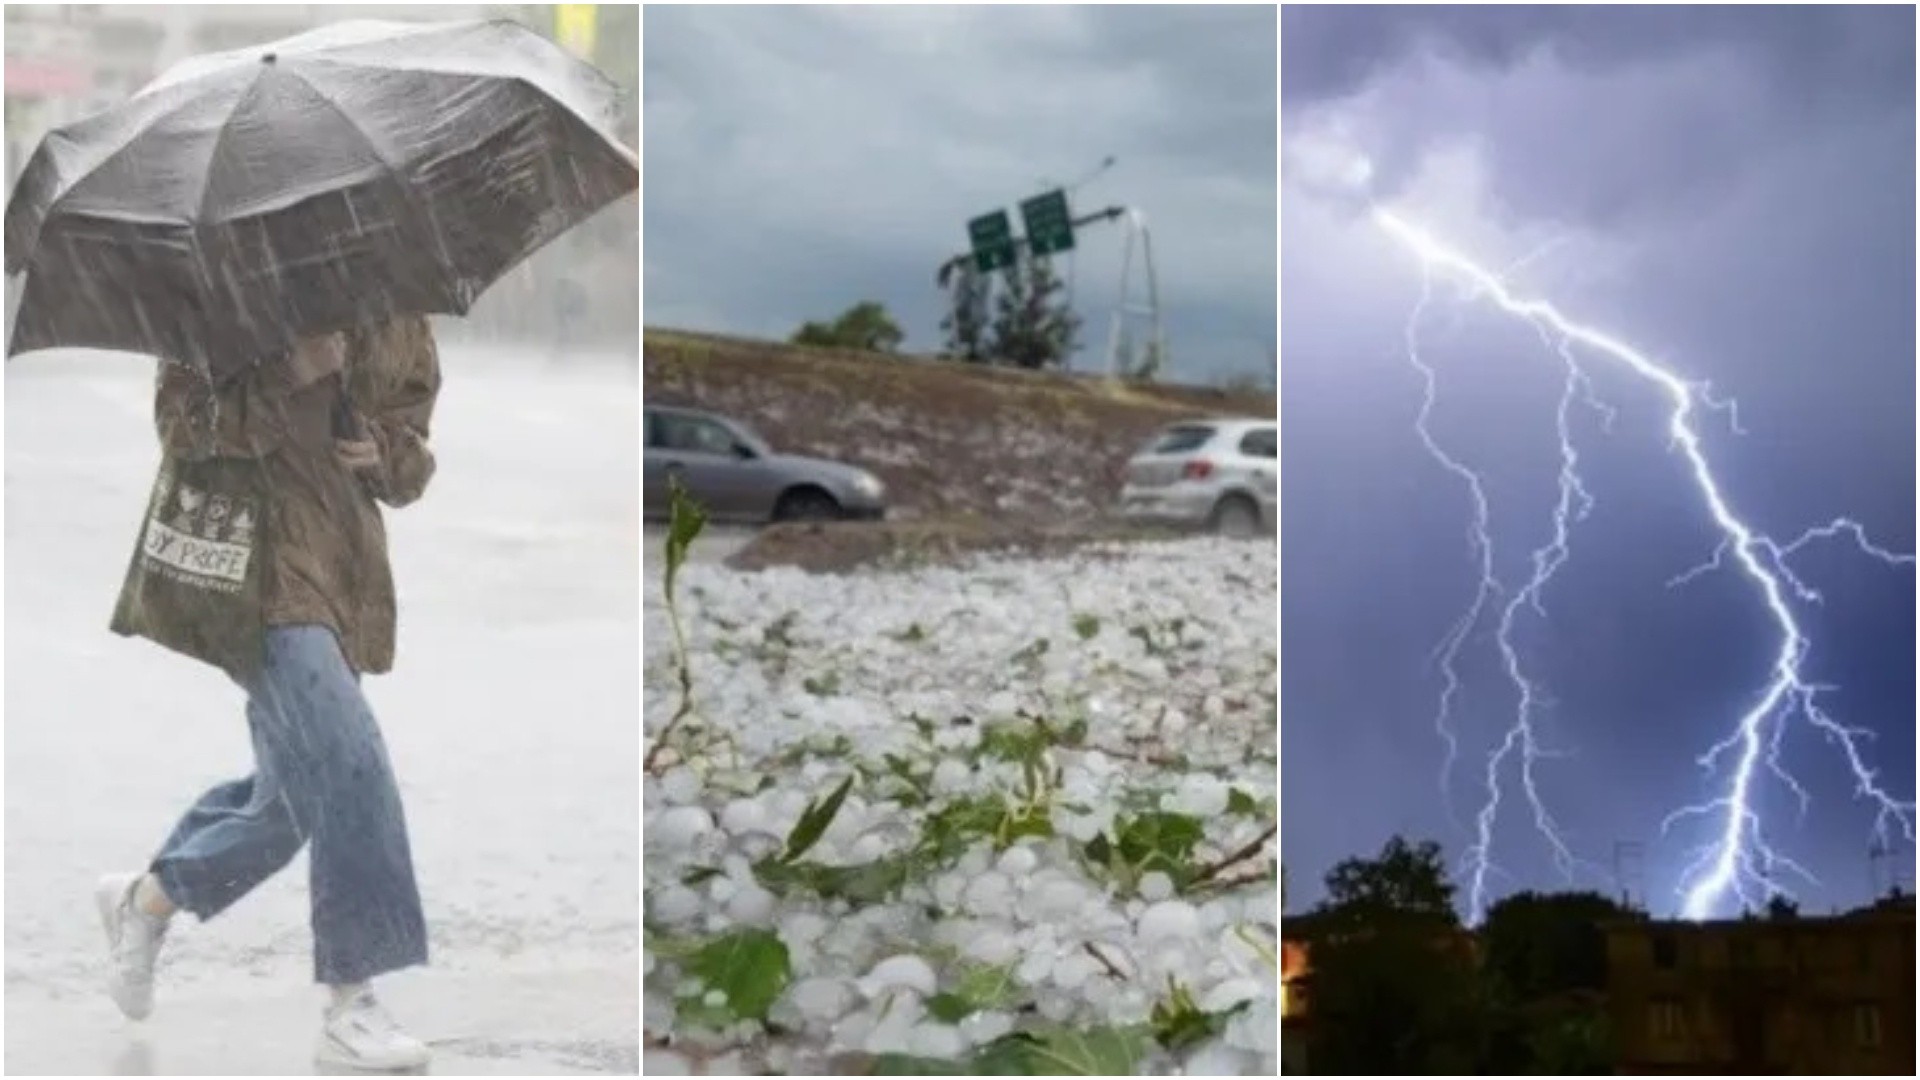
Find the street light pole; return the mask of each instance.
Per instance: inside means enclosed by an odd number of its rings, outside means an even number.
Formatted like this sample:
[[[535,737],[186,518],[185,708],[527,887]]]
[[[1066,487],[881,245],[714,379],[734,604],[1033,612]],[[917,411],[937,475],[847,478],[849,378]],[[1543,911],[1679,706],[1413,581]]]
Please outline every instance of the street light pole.
[[[1107,172],[1118,162],[1115,155],[1107,155],[1091,172],[1069,185],[1058,184],[1046,178],[1041,178],[1038,183],[1041,190],[1050,190],[1057,187],[1070,195]]]
[[[1151,243],[1151,237],[1144,214],[1136,208],[1125,210],[1127,218],[1127,230],[1123,247],[1122,263],[1118,295],[1111,319],[1107,369],[1110,378],[1118,379],[1124,374],[1120,368],[1120,348],[1125,322],[1128,316],[1142,316],[1149,320],[1150,334],[1148,345],[1157,366],[1166,363],[1166,343]],[[1136,237],[1140,245],[1147,295],[1144,307],[1129,303],[1131,274]]]

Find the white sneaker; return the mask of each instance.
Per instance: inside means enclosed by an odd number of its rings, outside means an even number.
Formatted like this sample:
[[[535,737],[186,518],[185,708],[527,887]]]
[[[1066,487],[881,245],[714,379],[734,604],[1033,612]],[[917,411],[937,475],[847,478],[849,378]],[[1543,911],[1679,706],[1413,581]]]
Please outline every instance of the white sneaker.
[[[151,1013],[155,964],[166,934],[168,919],[145,913],[134,900],[134,890],[145,874],[116,874],[103,877],[96,889],[96,902],[109,947],[108,992],[125,1015],[134,1020],[144,1019]]]
[[[405,1033],[370,991],[363,990],[344,1002],[328,1007],[316,1057],[319,1063],[364,1071],[399,1071],[425,1068],[431,1057],[431,1050],[425,1043]]]

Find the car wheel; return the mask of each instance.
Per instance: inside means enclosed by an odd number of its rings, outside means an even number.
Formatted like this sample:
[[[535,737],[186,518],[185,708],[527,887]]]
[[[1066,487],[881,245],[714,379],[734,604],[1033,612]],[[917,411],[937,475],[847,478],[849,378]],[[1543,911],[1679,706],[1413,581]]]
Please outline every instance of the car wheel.
[[[1260,533],[1261,522],[1258,510],[1250,500],[1240,496],[1229,496],[1217,504],[1212,516],[1212,529],[1217,535],[1237,539],[1252,538]]]
[[[815,488],[800,488],[783,493],[775,508],[774,517],[777,522],[801,522],[838,520],[842,515],[841,508],[837,501],[825,492]]]

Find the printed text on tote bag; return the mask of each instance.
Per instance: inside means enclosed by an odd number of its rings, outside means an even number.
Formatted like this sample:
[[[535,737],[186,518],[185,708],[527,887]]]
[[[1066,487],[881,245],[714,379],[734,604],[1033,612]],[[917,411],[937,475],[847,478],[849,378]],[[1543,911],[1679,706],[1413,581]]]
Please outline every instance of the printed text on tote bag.
[[[160,491],[143,539],[142,553],[150,567],[178,583],[234,594],[241,590],[252,555],[258,508],[251,500],[238,500],[225,495],[211,494],[184,484],[175,484],[172,472],[163,472],[159,479]]]

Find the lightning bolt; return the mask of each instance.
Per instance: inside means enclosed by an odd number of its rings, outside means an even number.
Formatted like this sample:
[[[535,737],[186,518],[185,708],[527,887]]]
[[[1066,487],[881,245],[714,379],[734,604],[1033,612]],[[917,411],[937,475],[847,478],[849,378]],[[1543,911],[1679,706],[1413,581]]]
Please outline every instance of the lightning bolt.
[[[1437,397],[1438,375],[1425,361],[1420,350],[1419,326],[1432,295],[1432,276],[1429,268],[1423,266],[1420,295],[1403,333],[1409,361],[1423,376],[1424,394],[1414,427],[1429,454],[1445,469],[1460,479],[1470,493],[1473,511],[1468,531],[1468,542],[1479,567],[1478,585],[1470,605],[1439,643],[1433,658],[1439,662],[1443,683],[1434,724],[1446,747],[1439,781],[1451,815],[1451,777],[1457,762],[1459,745],[1452,721],[1453,702],[1461,687],[1457,663],[1460,652],[1489,603],[1500,590],[1493,571],[1493,550],[1489,527],[1490,507],[1479,475],[1440,446],[1428,425]]]
[[[1762,766],[1797,797],[1804,813],[1810,797],[1780,759],[1780,739],[1788,723],[1800,717],[1839,749],[1855,780],[1856,794],[1876,808],[1873,832],[1882,841],[1896,827],[1910,843],[1914,837],[1914,805],[1887,792],[1860,750],[1870,731],[1837,723],[1817,700],[1829,687],[1810,681],[1802,670],[1810,645],[1788,597],[1815,604],[1821,597],[1790,568],[1789,558],[1817,541],[1849,540],[1863,555],[1889,565],[1913,565],[1915,558],[1874,544],[1859,523],[1842,517],[1782,544],[1738,516],[1723,492],[1694,423],[1699,410],[1725,411],[1735,432],[1741,431],[1733,402],[1716,398],[1705,382],[1690,381],[1608,333],[1574,322],[1547,301],[1517,298],[1504,279],[1390,210],[1374,209],[1373,222],[1417,257],[1422,271],[1420,296],[1403,332],[1410,362],[1422,375],[1425,392],[1414,428],[1431,456],[1465,485],[1473,502],[1468,541],[1479,572],[1473,600],[1436,650],[1444,680],[1435,724],[1447,748],[1441,786],[1448,791],[1459,748],[1453,709],[1461,684],[1456,662],[1468,638],[1504,590],[1495,575],[1487,496],[1481,476],[1442,448],[1428,427],[1436,396],[1437,375],[1419,352],[1419,325],[1432,296],[1433,276],[1442,270],[1468,286],[1471,299],[1485,298],[1502,311],[1532,326],[1567,368],[1556,417],[1561,460],[1551,539],[1532,552],[1530,577],[1500,605],[1495,637],[1507,679],[1518,698],[1514,718],[1486,763],[1484,800],[1475,819],[1475,840],[1467,854],[1471,919],[1477,923],[1484,912],[1494,829],[1501,808],[1503,775],[1516,770],[1536,829],[1546,839],[1561,874],[1571,878],[1577,864],[1536,785],[1536,766],[1546,755],[1534,722],[1541,698],[1513,640],[1523,607],[1543,615],[1542,592],[1569,556],[1569,531],[1594,505],[1581,480],[1569,415],[1578,394],[1610,421],[1613,414],[1597,401],[1575,354],[1576,345],[1622,367],[1662,391],[1670,405],[1667,430],[1721,539],[1710,561],[1670,581],[1674,587],[1730,565],[1760,594],[1779,641],[1766,677],[1727,734],[1698,758],[1715,796],[1672,812],[1662,823],[1662,834],[1684,818],[1710,820],[1712,836],[1680,876],[1681,911],[1687,919],[1705,919],[1774,894],[1792,895],[1783,872],[1811,881],[1808,870],[1770,845],[1755,802]]]

